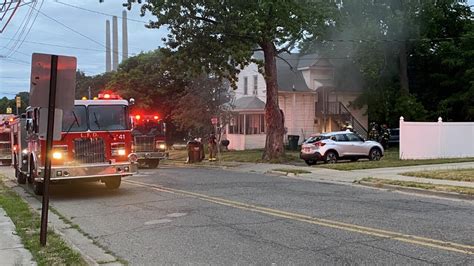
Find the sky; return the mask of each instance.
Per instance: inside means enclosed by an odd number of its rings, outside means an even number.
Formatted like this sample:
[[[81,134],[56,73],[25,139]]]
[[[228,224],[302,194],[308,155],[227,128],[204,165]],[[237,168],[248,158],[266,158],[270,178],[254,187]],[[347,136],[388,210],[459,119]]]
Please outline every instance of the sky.
[[[105,0],[101,3],[97,0],[36,0],[36,5],[32,8],[33,4],[21,6],[5,29],[0,35],[0,97],[13,98],[19,91],[29,91],[32,53],[41,53],[73,56],[77,58],[77,67],[88,75],[95,75],[105,72],[105,28],[106,20],[110,20],[112,26],[112,15],[118,16],[119,46],[119,63],[122,59],[122,22],[121,18],[123,10],[127,10],[121,4],[127,1],[115,0]],[[166,29],[148,29],[144,27],[147,21],[154,18],[150,15],[141,18],[139,6],[135,5],[127,14],[128,22],[129,56],[145,51],[152,50],[164,45],[160,39],[166,35]],[[5,23],[6,17],[0,24],[0,30]],[[83,9],[91,10],[105,14],[94,13]],[[23,2],[32,2],[32,0],[23,0]]]
[[[122,11],[126,9],[122,6],[123,0],[105,0],[101,3],[97,0],[22,0],[22,2],[35,2],[36,6],[32,4],[21,6],[5,29],[0,35],[0,97],[13,98],[19,91],[29,91],[32,53],[42,53],[73,56],[77,58],[78,68],[88,75],[95,75],[105,72],[105,25],[107,19],[111,21],[113,15],[118,16],[119,36],[119,63],[122,55],[121,19]],[[163,45],[161,38],[166,35],[166,29],[148,29],[144,27],[147,21],[154,18],[150,15],[141,18],[139,8],[136,4],[127,14],[128,20],[129,55],[132,56],[141,52],[155,49]],[[0,22],[0,30],[5,23],[6,18]],[[474,5],[474,0],[468,0],[469,5]]]

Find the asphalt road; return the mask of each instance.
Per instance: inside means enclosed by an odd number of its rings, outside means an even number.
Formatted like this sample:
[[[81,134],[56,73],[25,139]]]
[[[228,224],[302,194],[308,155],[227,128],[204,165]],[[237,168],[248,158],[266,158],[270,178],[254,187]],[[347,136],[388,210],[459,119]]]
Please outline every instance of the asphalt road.
[[[356,186],[300,180],[257,174],[198,168],[162,168],[155,170],[146,170],[122,183],[121,189],[114,191],[107,190],[103,184],[64,185],[51,187],[51,205],[76,224],[97,242],[133,265],[182,264],[273,264],[449,264],[474,265],[474,204],[470,202],[429,198]]]

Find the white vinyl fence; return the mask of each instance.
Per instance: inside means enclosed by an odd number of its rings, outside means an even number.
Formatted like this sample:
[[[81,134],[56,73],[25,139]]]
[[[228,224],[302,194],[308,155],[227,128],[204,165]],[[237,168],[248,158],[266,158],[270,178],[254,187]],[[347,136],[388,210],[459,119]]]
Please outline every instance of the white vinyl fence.
[[[443,122],[440,117],[437,122],[405,122],[403,116],[400,119],[400,159],[423,159],[446,158],[474,157],[474,122]]]

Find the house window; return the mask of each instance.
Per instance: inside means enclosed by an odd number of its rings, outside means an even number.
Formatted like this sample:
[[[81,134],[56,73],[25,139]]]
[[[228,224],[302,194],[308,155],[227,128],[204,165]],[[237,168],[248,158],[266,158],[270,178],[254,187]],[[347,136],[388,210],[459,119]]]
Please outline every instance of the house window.
[[[244,77],[244,95],[247,95],[248,93],[248,77]]]
[[[254,84],[253,91],[253,95],[258,95],[258,75],[254,75],[253,78],[253,86]]]
[[[247,135],[258,134],[264,134],[265,132],[264,114],[250,114],[246,116],[246,130],[245,130]]]
[[[244,134],[248,135],[259,134],[265,134],[265,122],[263,114],[241,114],[233,117],[230,122],[229,127],[229,134]]]

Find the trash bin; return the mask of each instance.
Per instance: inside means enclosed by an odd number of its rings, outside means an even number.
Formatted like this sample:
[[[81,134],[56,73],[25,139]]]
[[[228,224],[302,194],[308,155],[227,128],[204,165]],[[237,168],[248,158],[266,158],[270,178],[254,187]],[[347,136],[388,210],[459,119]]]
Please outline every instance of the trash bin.
[[[299,136],[297,135],[288,135],[289,149],[292,150],[297,150],[298,146]]]
[[[203,152],[203,145],[199,142],[195,141],[191,141],[187,143],[188,157],[188,162],[190,163],[201,162],[203,158],[202,156]]]

